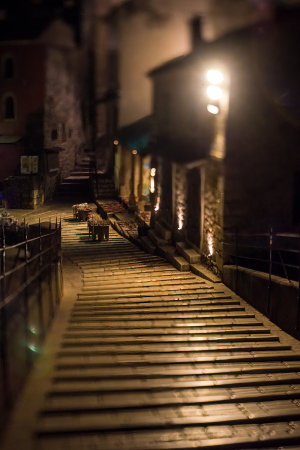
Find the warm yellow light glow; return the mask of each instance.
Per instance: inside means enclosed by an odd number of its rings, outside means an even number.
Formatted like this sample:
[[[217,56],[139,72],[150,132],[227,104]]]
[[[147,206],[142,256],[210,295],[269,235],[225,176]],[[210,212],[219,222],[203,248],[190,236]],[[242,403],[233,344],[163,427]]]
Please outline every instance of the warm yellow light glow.
[[[207,73],[207,78],[210,83],[214,84],[218,84],[222,82],[223,80],[223,75],[221,72],[214,70],[209,70]]]
[[[119,143],[118,139],[117,141],[116,139],[114,142],[114,145],[118,145]]]
[[[216,86],[209,86],[207,89],[207,93],[210,98],[214,100],[217,100],[221,98],[222,94],[222,89]]]
[[[178,213],[177,211],[178,217],[178,229],[179,231],[183,229],[184,219],[184,215],[182,205],[179,203],[177,207],[178,209],[177,208]]]
[[[132,154],[136,155],[137,154],[137,150],[134,150],[133,149]]]
[[[154,168],[153,167],[150,171],[151,178],[152,176],[153,178],[156,174],[156,169]]]
[[[155,192],[155,182],[153,177],[151,177],[150,180],[150,192],[153,193]]]
[[[157,204],[154,209],[156,213],[159,209],[159,208],[158,204]]]
[[[213,240],[211,235],[209,233],[208,237],[207,241],[208,240],[209,255],[207,256],[212,256],[213,254]]]
[[[207,109],[210,113],[214,114],[218,114],[219,112],[219,108],[217,106],[209,104],[208,106],[207,104]]]

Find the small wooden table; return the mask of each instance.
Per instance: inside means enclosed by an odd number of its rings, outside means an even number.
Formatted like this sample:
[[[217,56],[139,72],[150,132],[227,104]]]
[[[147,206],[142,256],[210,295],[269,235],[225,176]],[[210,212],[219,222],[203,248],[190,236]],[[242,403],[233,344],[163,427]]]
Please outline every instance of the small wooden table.
[[[89,233],[89,238],[91,233],[92,235],[92,239],[95,241],[98,235],[98,240],[101,241],[102,241],[105,236],[106,241],[107,240],[109,240],[109,225],[96,225],[88,223]]]
[[[89,213],[93,210],[88,210],[78,209],[77,214],[78,220],[81,221],[81,220],[86,221],[88,217]]]

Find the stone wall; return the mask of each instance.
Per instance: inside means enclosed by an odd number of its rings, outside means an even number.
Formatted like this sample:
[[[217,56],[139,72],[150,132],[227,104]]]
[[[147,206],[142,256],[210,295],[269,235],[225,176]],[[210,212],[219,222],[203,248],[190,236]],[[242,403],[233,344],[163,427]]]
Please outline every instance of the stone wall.
[[[173,236],[176,241],[184,241],[186,237],[187,213],[187,171],[185,167],[176,164],[174,168],[174,178],[175,210],[175,216],[173,222]]]
[[[127,197],[129,198],[131,190],[131,161],[132,155],[131,151],[125,148],[122,148],[121,159],[120,180],[120,196],[123,197]]]
[[[235,292],[252,306],[265,315],[274,323],[287,333],[299,339],[299,334],[296,329],[298,324],[297,324],[299,300],[298,298],[299,288],[299,283],[287,280],[273,275],[269,286],[269,276],[268,274],[240,267],[239,266],[237,271],[235,266],[227,265],[223,267],[223,283]]]
[[[190,242],[200,250],[201,240],[201,177],[201,171],[200,167],[196,167],[188,171],[187,176],[187,188],[188,192],[187,197],[187,204],[186,235],[189,242]]]
[[[211,158],[205,165],[204,198],[203,234],[202,237],[202,261],[215,273],[219,276],[222,269],[223,254],[222,245],[223,221],[224,184],[223,167],[223,161]]]
[[[67,177],[74,168],[75,164],[81,160],[85,144],[85,139],[83,127],[81,106],[82,94],[80,67],[79,66],[81,61],[78,49],[62,48],[48,48],[46,67],[46,91],[44,121],[44,147],[47,148],[59,147],[63,150],[59,153],[59,172],[58,176],[60,181]]]
[[[172,185],[173,181],[172,172],[172,163],[169,161],[164,161],[162,165],[161,176],[161,196],[160,203],[159,218],[165,222],[172,229],[173,219],[173,189]]]
[[[21,176],[14,176],[7,178],[4,182],[4,195],[6,207],[10,209],[35,209],[44,203],[44,193],[43,178],[36,176],[25,175]]]

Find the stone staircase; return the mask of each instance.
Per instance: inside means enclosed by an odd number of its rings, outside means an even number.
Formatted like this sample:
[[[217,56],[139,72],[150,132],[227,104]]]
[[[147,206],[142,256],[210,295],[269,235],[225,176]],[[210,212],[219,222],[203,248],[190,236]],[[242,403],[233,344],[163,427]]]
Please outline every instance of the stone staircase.
[[[108,174],[98,174],[97,177],[97,184],[95,177],[93,180],[93,185],[94,193],[96,200],[100,200],[114,199],[116,198],[116,194],[114,181],[112,177]]]
[[[162,257],[144,253],[111,229],[109,241],[95,242],[89,240],[86,224],[64,217],[62,235],[64,259],[72,261],[82,272],[83,286],[67,310],[63,301],[52,332],[61,329],[60,341],[53,346],[53,340],[47,348],[19,412],[23,419],[15,417],[8,439],[1,449],[12,450],[23,448],[27,450],[129,450],[230,449],[299,450],[300,434],[300,359],[299,346],[223,285],[210,283],[190,272],[179,272]],[[180,246],[175,252],[188,252],[186,246]],[[162,230],[166,239],[170,235]],[[36,390],[40,393],[34,398]]]
[[[93,170],[94,158],[92,153],[86,153],[80,164],[76,166],[73,172],[66,178],[63,181],[60,185],[56,195],[56,200],[69,201],[75,203],[89,202],[92,201],[92,194],[89,181],[91,173]]]
[[[178,270],[182,272],[190,271],[212,282],[220,282],[220,279],[204,267],[200,262],[200,255],[185,242],[177,242],[176,246],[171,245],[172,239],[172,231],[163,224],[156,221],[154,230],[148,230],[148,237],[141,237],[141,244],[145,251],[151,254],[155,253],[165,258]]]

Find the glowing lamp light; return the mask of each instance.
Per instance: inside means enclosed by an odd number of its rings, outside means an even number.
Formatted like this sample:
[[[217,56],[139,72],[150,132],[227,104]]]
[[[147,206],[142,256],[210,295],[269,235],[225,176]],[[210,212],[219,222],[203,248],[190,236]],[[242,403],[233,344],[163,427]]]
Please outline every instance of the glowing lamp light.
[[[155,178],[151,177],[150,182],[150,192],[153,193],[155,192],[155,184],[154,179]]]
[[[208,238],[208,243],[209,255],[207,256],[211,257],[213,254],[213,240],[211,235],[209,235]]]
[[[219,112],[219,108],[217,106],[209,104],[208,106],[207,104],[207,110],[212,114],[218,114]]]
[[[207,89],[207,94],[211,99],[216,100],[220,99],[222,95],[222,89],[216,86],[209,86]]]
[[[207,78],[210,83],[215,84],[220,84],[223,80],[223,75],[221,72],[214,70],[209,70],[207,73]]]
[[[153,178],[156,174],[156,169],[154,168],[153,167],[150,171],[151,178],[152,176]]]
[[[134,150],[133,149],[132,154],[136,155],[137,154],[137,150]]]
[[[118,145],[119,143],[118,139],[117,141],[116,139],[114,142],[114,145]]]
[[[180,219],[179,218],[178,231],[182,230],[183,226],[182,220]]]
[[[156,212],[159,210],[159,206],[157,204],[154,209],[155,213]]]

